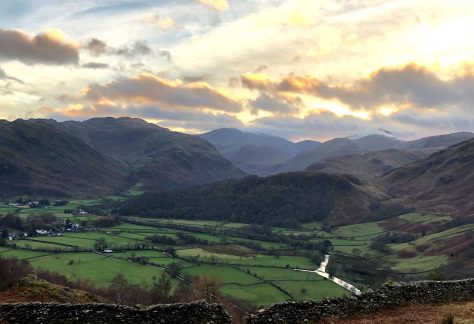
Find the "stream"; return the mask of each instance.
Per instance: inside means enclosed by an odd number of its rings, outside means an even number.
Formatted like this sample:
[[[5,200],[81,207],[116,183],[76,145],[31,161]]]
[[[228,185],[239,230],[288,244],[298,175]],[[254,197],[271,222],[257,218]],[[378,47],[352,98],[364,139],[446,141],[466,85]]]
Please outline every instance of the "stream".
[[[314,270],[294,269],[296,271],[308,272],[315,273],[333,282],[351,292],[352,294],[359,295],[361,294],[361,291],[357,288],[351,284],[346,282],[341,279],[335,277],[331,277],[326,271],[327,266],[329,262],[330,256],[331,255],[325,255],[325,257],[324,261],[320,264],[319,268]]]

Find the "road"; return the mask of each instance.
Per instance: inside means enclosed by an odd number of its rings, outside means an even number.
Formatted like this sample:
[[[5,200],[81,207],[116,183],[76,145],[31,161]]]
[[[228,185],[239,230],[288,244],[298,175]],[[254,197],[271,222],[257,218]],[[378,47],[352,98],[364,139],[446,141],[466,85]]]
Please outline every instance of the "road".
[[[333,282],[351,292],[352,294],[359,295],[361,294],[361,291],[357,288],[351,284],[346,282],[341,279],[335,277],[331,277],[326,271],[327,266],[329,262],[330,256],[331,255],[325,255],[325,257],[324,261],[320,264],[319,268],[315,270],[311,270],[295,269],[294,270],[298,271],[315,273]]]

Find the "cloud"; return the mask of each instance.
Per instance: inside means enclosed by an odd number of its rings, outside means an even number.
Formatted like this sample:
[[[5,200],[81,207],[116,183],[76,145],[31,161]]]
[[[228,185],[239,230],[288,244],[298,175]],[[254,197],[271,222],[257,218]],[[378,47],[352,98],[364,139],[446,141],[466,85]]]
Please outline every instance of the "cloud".
[[[144,17],[144,21],[152,24],[156,27],[163,30],[171,30],[176,28],[177,24],[175,20],[169,16],[163,17],[157,14],[155,15],[147,15]]]
[[[89,51],[90,55],[95,56],[99,56],[106,53],[107,49],[107,44],[103,41],[96,38],[93,38],[89,40],[85,46]]]
[[[61,65],[74,64],[78,63],[79,57],[78,45],[65,39],[64,35],[59,31],[52,30],[33,36],[19,30],[7,29],[0,29],[0,60],[16,60],[28,64],[42,64]]]
[[[202,109],[211,109],[220,111],[237,112],[242,111],[242,105],[236,100],[202,82],[190,83],[184,83],[181,81],[169,81],[159,77],[149,74],[143,74],[136,77],[120,79],[104,85],[90,85],[84,98],[92,102],[99,101],[122,101],[128,103],[153,103],[169,107],[182,107]]]
[[[243,123],[237,118],[226,113],[215,113],[179,108],[168,109],[155,105],[128,105],[120,107],[104,104],[95,104],[93,105],[70,105],[64,108],[58,109],[53,109],[49,107],[43,107],[40,111],[40,115],[62,121],[71,119],[80,120],[84,120],[95,117],[114,117],[131,116],[145,119],[149,121],[156,122],[161,126],[176,129],[192,131],[198,133],[222,127],[236,127],[240,128],[244,127]]]
[[[0,67],[0,80],[10,80],[15,81],[19,83],[23,84],[25,83],[21,80],[17,78],[13,77],[9,75]]]
[[[302,118],[287,116],[276,118],[267,117],[257,119],[250,128],[252,131],[267,133],[273,135],[280,136],[297,140],[305,139],[309,138],[323,140],[339,137],[344,137],[362,132],[374,126],[366,121],[349,116],[341,118],[330,112],[322,110],[323,111],[310,113],[306,117]]]
[[[265,93],[261,93],[257,99],[251,101],[250,105],[254,114],[258,114],[258,110],[261,110],[274,113],[281,114],[290,114],[298,112],[298,107],[300,107],[302,103],[298,99],[294,99],[281,97],[278,98],[271,95]]]
[[[104,69],[109,68],[109,65],[105,63],[94,62],[90,62],[82,65],[83,68],[94,69]]]
[[[96,38],[92,38],[86,42],[83,46],[88,51],[91,56],[95,57],[103,55],[113,55],[130,57],[150,55],[154,52],[152,50],[148,45],[146,41],[137,41],[130,46],[124,46],[117,48],[109,46],[105,41]]]
[[[160,52],[160,56],[165,58],[168,63],[172,62],[172,55],[170,51],[165,50],[161,50]]]
[[[151,49],[145,41],[136,41],[133,45],[129,47],[125,46],[117,49],[113,51],[116,55],[123,56],[132,57],[137,56],[148,55],[152,54],[153,51]]]
[[[442,79],[427,68],[413,64],[410,64],[399,68],[383,68],[373,73],[368,77],[341,84],[325,82],[311,76],[305,75],[301,76],[293,75],[274,81],[261,74],[244,74],[241,78],[242,83],[246,88],[274,93],[291,93],[304,94],[327,99],[336,99],[354,109],[360,109],[375,110],[386,105],[391,106],[427,108],[438,108],[456,105],[474,105],[474,76],[470,74],[462,74],[449,79]]]
[[[212,8],[218,11],[224,11],[229,9],[229,4],[227,0],[195,0],[199,3]]]

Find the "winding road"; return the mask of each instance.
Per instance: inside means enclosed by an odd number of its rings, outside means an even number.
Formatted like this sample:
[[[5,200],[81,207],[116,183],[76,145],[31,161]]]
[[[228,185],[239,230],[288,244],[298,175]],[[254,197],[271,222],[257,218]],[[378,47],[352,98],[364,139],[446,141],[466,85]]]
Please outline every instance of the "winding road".
[[[324,260],[320,265],[318,269],[314,270],[294,269],[294,270],[298,271],[315,273],[325,278],[326,278],[340,286],[351,292],[352,294],[359,295],[361,294],[361,291],[357,288],[351,284],[346,282],[341,279],[335,277],[331,277],[326,271],[327,266],[329,262],[330,256],[331,255],[325,255],[325,259]]]

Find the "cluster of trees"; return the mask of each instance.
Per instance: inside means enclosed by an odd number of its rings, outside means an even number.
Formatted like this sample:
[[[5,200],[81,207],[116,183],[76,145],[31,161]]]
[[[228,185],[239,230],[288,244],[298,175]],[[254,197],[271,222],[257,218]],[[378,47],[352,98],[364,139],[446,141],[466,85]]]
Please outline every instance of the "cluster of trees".
[[[113,227],[118,225],[121,224],[121,221],[119,217],[115,216],[99,216],[94,222],[96,227],[100,227],[102,228],[109,227]]]
[[[189,245],[194,244],[207,245],[209,242],[207,240],[196,238],[198,237],[188,234],[182,233],[178,233],[177,235],[183,245]]]
[[[176,245],[177,243],[177,241],[171,237],[170,236],[162,235],[156,235],[156,234],[147,238],[151,241],[151,242],[155,244],[172,245]]]
[[[31,267],[29,265],[26,261],[19,261],[15,259],[4,258],[0,258],[0,291],[10,288],[13,284],[26,275],[32,271]]]
[[[415,235],[408,233],[393,232],[389,232],[375,238],[370,244],[370,248],[383,254],[388,254],[392,252],[387,244],[400,243],[407,243],[412,241],[416,239]]]
[[[37,229],[54,230],[60,230],[64,226],[59,223],[57,218],[53,214],[45,213],[45,214],[34,216],[30,216],[24,219],[15,214],[9,214],[3,217],[0,217],[0,228],[9,228],[28,233],[30,235],[34,235]]]
[[[238,180],[233,180],[181,190],[156,193],[148,193],[124,202],[117,211],[123,215],[139,215],[145,217],[159,217],[224,220],[247,223],[287,226],[295,226],[301,222],[320,221],[328,218],[334,207],[334,198],[342,192],[349,192],[354,189],[352,183],[348,179],[321,174],[298,174],[283,174],[265,178],[253,176]]]
[[[382,259],[372,259],[359,256],[351,256],[339,254],[332,254],[327,267],[327,271],[329,275],[341,278],[345,278],[346,281],[371,287],[376,287],[385,282],[387,277],[391,275],[388,264],[387,266]]]

